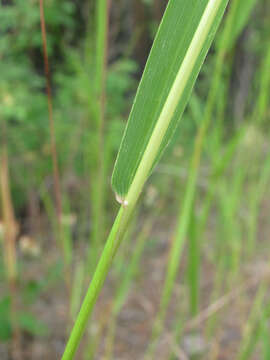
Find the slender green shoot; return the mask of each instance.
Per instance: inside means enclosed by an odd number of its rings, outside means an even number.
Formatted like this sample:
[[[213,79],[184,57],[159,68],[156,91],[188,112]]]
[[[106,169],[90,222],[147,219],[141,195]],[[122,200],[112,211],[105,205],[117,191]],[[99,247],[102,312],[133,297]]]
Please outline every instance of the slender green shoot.
[[[134,156],[129,155],[129,159],[125,159],[125,140],[123,141],[115,169],[113,179],[114,188],[121,199],[122,204],[97,267],[71,334],[62,358],[64,360],[73,358],[87,324],[88,319],[91,314],[108,272],[112,261],[123,237],[139,196],[152,168],[157,160],[163,141],[169,142],[166,135],[179,102],[181,103],[181,114],[183,111],[200,68],[212,41],[227,4],[227,0],[211,0],[202,4],[197,2],[196,13],[193,12],[195,21],[192,25],[185,40],[189,46],[181,48],[181,55],[182,61],[177,72],[165,99],[154,127],[150,127],[151,135],[143,138],[148,142],[141,144],[139,151],[142,155],[134,162]],[[178,34],[175,30],[175,25],[182,29],[183,23],[174,23],[177,19],[179,9],[183,10],[180,3],[176,0],[171,0],[169,3],[152,49],[146,69],[157,69],[156,72],[160,71],[160,57],[157,52],[163,48],[165,43],[176,45],[178,41]],[[128,122],[128,126],[138,126],[139,119],[134,118]],[[142,91],[142,83],[138,92],[144,98],[148,95]],[[184,12],[184,21],[189,24],[188,13]],[[150,84],[155,81],[157,85],[159,79],[150,77]],[[135,134],[132,129],[132,138],[139,138],[140,134]],[[175,36],[171,37],[171,28],[173,24]],[[128,144],[131,152],[134,144]],[[134,110],[138,106],[135,99]],[[191,2],[182,0],[187,5]],[[124,170],[129,167],[129,174]],[[124,140],[129,132],[127,129]],[[167,59],[167,53],[162,56]],[[184,98],[184,102],[179,101]],[[132,170],[130,164],[134,166]]]

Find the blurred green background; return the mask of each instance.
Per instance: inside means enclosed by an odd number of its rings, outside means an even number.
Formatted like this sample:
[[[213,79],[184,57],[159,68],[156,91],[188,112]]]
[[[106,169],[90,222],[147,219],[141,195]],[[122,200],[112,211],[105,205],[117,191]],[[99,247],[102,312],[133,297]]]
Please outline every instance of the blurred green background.
[[[54,127],[54,133],[50,133],[39,2],[35,0],[2,0],[0,8],[0,127],[1,179],[0,228],[0,359],[60,359],[67,336],[115,215],[117,207],[110,185],[110,177],[132,102],[167,0],[112,0],[103,14],[99,9],[99,0],[46,0],[44,4]],[[179,261],[179,277],[175,285],[168,314],[158,341],[155,359],[270,359],[269,239],[270,159],[269,155],[270,111],[270,5],[268,0],[232,0],[200,74],[187,108],[172,141],[146,186],[139,210],[130,226],[130,230],[114,264],[77,359],[142,359],[151,338],[151,330],[157,313],[172,237],[183,216],[187,216],[188,230],[184,237],[183,255]],[[190,164],[204,115],[210,119],[203,142],[195,197],[191,213],[185,214],[182,204],[188,191]],[[53,172],[52,143],[55,138],[59,174]],[[55,176],[59,178],[60,188],[55,187]],[[57,196],[61,201],[57,211]]]

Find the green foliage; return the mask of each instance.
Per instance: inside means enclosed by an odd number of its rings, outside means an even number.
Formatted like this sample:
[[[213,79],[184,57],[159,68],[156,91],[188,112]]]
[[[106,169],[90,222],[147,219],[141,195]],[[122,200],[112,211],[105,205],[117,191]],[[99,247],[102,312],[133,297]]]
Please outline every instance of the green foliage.
[[[18,317],[18,324],[21,329],[27,332],[32,335],[39,336],[43,336],[48,334],[48,329],[44,323],[38,320],[36,316],[33,316],[30,312],[23,312],[15,315]],[[0,341],[7,341],[11,339],[12,333],[11,310],[11,299],[8,295],[0,300]]]
[[[24,312],[18,315],[18,322],[22,330],[23,330],[32,335],[37,336],[44,336],[48,334],[48,329],[46,325],[30,313],[26,312]]]
[[[64,221],[70,216],[76,219],[74,223],[64,222],[62,228],[66,257],[73,282],[66,311],[67,321],[76,318],[86,283],[91,276],[92,282],[79,317],[79,330],[72,341],[77,345],[85,327],[90,338],[91,355],[86,351],[86,358],[97,355],[107,360],[117,355],[118,316],[132,291],[131,285],[138,273],[137,293],[152,280],[160,294],[160,308],[148,298],[144,305],[157,312],[152,335],[145,343],[151,342],[146,356],[154,352],[160,335],[172,334],[167,347],[173,359],[177,357],[187,330],[204,332],[210,345],[216,343],[218,330],[234,306],[241,313],[251,309],[247,323],[236,322],[243,336],[236,357],[243,360],[252,358],[257,351],[263,359],[269,359],[269,306],[267,298],[267,279],[260,279],[268,265],[264,263],[269,248],[265,239],[268,207],[267,203],[270,174],[269,141],[269,89],[270,84],[269,5],[267,1],[247,0],[232,0],[196,85],[180,124],[180,118],[212,36],[205,42],[195,66],[188,62],[192,75],[187,83],[181,79],[182,91],[171,90],[208,0],[171,0],[153,47],[124,133],[127,115],[131,107],[140,72],[134,58],[145,57],[150,42],[155,36],[164,0],[120,1],[108,14],[108,1],[47,0],[44,4],[52,89],[57,151],[59,158]],[[55,313],[54,304],[63,300],[63,307],[68,302],[62,290],[66,269],[51,243],[58,230],[52,194],[52,167],[40,21],[38,1],[2,1],[0,8],[1,37],[0,42],[0,141],[6,140],[8,147],[12,200],[20,227],[16,242],[18,256],[19,282],[15,287],[18,304],[14,325],[10,317],[12,302],[5,285],[0,288],[0,341],[12,342],[15,325],[31,341],[40,336],[55,336],[54,329],[48,329],[33,309],[40,298],[63,297],[47,307],[52,317]],[[122,239],[132,217],[135,231],[116,262],[106,293],[110,310],[98,311],[89,327],[87,323]],[[116,204],[109,183],[113,162],[124,134],[112,181],[115,192],[131,202],[120,210],[93,279],[91,272],[95,265]],[[41,256],[31,260],[22,251],[20,235],[28,232],[40,247]],[[162,164],[153,171],[153,183],[145,192],[145,202],[135,217],[132,213],[142,187],[163,152]],[[196,326],[189,327],[202,309],[203,316],[224,298],[233,298],[228,307],[225,303]],[[166,123],[156,146],[148,148],[164,107]],[[0,281],[6,281],[3,254],[5,237],[1,226]],[[261,286],[244,287],[253,275],[258,276]],[[179,105],[165,108],[169,96],[177,103],[183,90]],[[150,154],[151,158],[142,172],[139,165]],[[141,182],[138,187],[131,186],[138,173]],[[161,216],[155,211],[161,202],[165,204]],[[7,124],[7,137],[3,139],[2,121]],[[162,268],[167,251],[166,274],[161,274]],[[162,261],[149,259],[153,254],[162,256]],[[99,317],[100,312],[109,320],[105,323]],[[143,26],[147,40],[140,37]],[[179,209],[175,223],[176,201]],[[242,109],[242,117],[238,118],[238,108]],[[149,225],[154,223],[154,230],[150,232]],[[32,208],[32,192],[36,202]],[[3,212],[0,207],[0,227]],[[220,0],[223,8],[227,1]],[[160,283],[165,277],[164,288]]]
[[[47,106],[47,99],[44,91],[45,81],[43,66],[42,43],[40,29],[39,8],[38,3],[25,2],[20,0],[16,0],[11,5],[1,5],[0,20],[3,33],[0,40],[1,73],[0,94],[1,99],[0,118],[7,120],[10,155],[17,158],[16,166],[11,169],[14,175],[12,184],[16,208],[21,207],[26,203],[25,189],[29,184],[37,188],[51,173],[51,161]],[[95,101],[93,96],[94,92],[92,79],[95,74],[95,69],[90,63],[89,56],[84,58],[81,49],[86,39],[75,36],[81,30],[76,17],[76,5],[71,0],[62,0],[58,2],[50,1],[45,3],[45,16],[47,31],[47,40],[48,52],[52,75],[53,99],[57,146],[62,170],[69,168],[71,159],[75,164],[75,169],[80,176],[85,170],[82,162],[77,160],[83,158],[88,150],[88,144],[95,143],[94,119],[91,115],[90,125],[86,125],[85,119],[89,117],[89,108],[93,109]],[[121,59],[112,64],[108,72],[107,91],[108,100],[110,104],[106,112],[106,116],[109,121],[110,126],[106,132],[108,136],[108,153],[112,154],[116,149],[123,132],[122,115],[129,107],[128,94],[135,85],[131,75],[135,72],[136,67],[133,61]],[[29,169],[22,179],[21,174],[24,168]],[[92,64],[94,60],[92,55]]]
[[[7,296],[1,299],[0,300],[0,340],[2,341],[6,341],[10,339],[11,338],[12,330],[10,319],[10,298],[11,297]]]
[[[13,184],[17,208],[23,206],[26,200],[23,190],[27,185],[36,186],[50,173],[50,158],[47,150],[49,141],[48,132],[47,100],[44,91],[45,82],[44,81],[41,50],[42,45],[40,29],[39,8],[38,3],[27,2],[16,0],[11,4],[1,5],[0,18],[2,35],[0,41],[0,55],[1,59],[0,70],[1,74],[0,93],[1,102],[0,111],[0,119],[7,121],[10,156],[15,156],[18,160],[16,167],[11,168],[14,173]],[[63,57],[64,53],[61,45],[71,40],[70,35],[74,33],[74,23],[73,19],[74,11],[73,3],[65,0],[56,3],[52,1],[47,2],[46,15],[47,25],[50,30],[48,36],[48,43],[49,55],[57,49]],[[24,168],[28,169],[23,179],[21,175]],[[64,39],[62,35],[63,28],[65,35]]]

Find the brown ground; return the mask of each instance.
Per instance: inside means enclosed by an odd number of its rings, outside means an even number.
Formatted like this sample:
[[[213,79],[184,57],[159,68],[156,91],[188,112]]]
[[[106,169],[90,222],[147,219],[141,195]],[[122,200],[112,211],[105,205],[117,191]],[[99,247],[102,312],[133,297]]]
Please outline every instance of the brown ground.
[[[234,280],[227,278],[228,283],[235,281],[235,285],[226,291],[226,283],[218,296],[218,302],[213,304],[214,300],[210,297],[215,273],[215,269],[204,252],[202,259],[201,284],[201,312],[194,327],[190,318],[186,321],[186,327],[180,344],[174,344],[177,354],[176,358],[183,360],[190,359],[189,353],[198,347],[203,355],[195,359],[207,359],[230,360],[235,358],[241,341],[243,326],[246,324],[257,289],[268,270],[267,262],[266,241],[270,229],[266,215],[260,218],[260,233],[259,238],[261,242],[256,257],[242,267],[240,277]],[[143,354],[150,339],[152,323],[159,304],[159,298],[165,270],[168,246],[173,224],[165,227],[161,224],[155,226],[150,238],[155,240],[155,246],[147,247],[141,262],[140,272],[136,276],[131,292],[118,318],[113,360],[132,360],[143,359]],[[68,305],[66,293],[59,280],[42,293],[30,308],[32,313],[36,315],[49,329],[49,335],[42,337],[33,337],[26,333],[23,334],[23,360],[49,359],[53,360],[60,359],[66,340],[66,322]],[[186,264],[184,255],[180,271],[178,284],[175,288],[164,333],[160,339],[155,359],[159,360],[168,359],[169,344],[173,344],[172,327],[176,318],[183,319],[188,310],[187,295],[187,290],[182,274]],[[97,359],[104,359],[104,347],[106,335],[106,326],[109,322],[111,301],[119,280],[112,271],[100,298],[92,322],[90,333],[84,342],[76,359],[83,359],[83,349],[96,332],[101,331],[100,344]],[[57,261],[58,254],[52,241],[48,241],[43,247],[43,257],[34,259],[22,259],[25,263],[24,267],[23,280],[39,281],[47,272],[49,267]],[[210,314],[217,314],[215,325],[212,337],[206,337],[206,326],[209,322]],[[8,356],[8,345],[0,344],[0,360],[18,360]],[[259,347],[251,359],[256,360],[261,359]],[[84,249],[77,249],[78,256]],[[93,323],[102,324],[101,328]],[[211,230],[208,236],[211,240]]]

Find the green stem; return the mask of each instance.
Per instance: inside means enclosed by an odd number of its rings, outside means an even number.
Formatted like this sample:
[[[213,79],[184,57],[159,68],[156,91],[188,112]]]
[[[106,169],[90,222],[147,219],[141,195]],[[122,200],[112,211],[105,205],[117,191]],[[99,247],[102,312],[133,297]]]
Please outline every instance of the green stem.
[[[61,360],[68,360],[72,359],[79,345],[81,339],[86,327],[89,318],[93,311],[94,306],[105,280],[115,254],[123,238],[128,225],[128,223],[134,208],[138,197],[138,196],[133,196],[133,200],[128,207],[121,207],[116,218],[97,267],[80,310],[64,352]]]
[[[103,244],[106,224],[106,213],[105,209],[106,191],[105,186],[106,172],[104,146],[104,134],[106,106],[106,84],[108,60],[108,31],[110,7],[110,0],[98,0],[96,3],[96,16],[95,20],[96,32],[95,55],[95,75],[93,84],[94,96],[91,95],[89,99],[91,104],[90,117],[93,117],[95,126],[94,131],[94,145],[91,155],[92,160],[91,167],[91,200],[92,220],[91,243],[89,249],[88,264],[90,265],[89,270],[93,270],[93,266],[96,262],[97,254],[100,249],[100,245]],[[89,29],[86,41],[90,42],[91,29]],[[90,69],[93,66],[90,60],[87,65]]]
[[[198,227],[197,223],[198,219],[196,217],[194,203],[193,208],[190,216],[189,239],[189,244],[188,267],[188,283],[189,287],[190,309],[190,313],[193,318],[198,314],[199,308],[199,297],[200,275],[200,248],[198,232]]]

